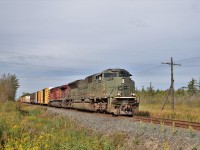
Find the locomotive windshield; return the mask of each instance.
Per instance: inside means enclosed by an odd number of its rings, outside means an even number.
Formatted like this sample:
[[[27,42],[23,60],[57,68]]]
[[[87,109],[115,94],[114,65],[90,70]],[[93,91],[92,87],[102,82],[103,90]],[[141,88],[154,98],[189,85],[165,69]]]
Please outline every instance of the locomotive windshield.
[[[119,77],[130,77],[131,75],[131,74],[125,71],[120,71],[119,73]]]
[[[117,77],[117,73],[104,73],[104,77],[106,78]]]

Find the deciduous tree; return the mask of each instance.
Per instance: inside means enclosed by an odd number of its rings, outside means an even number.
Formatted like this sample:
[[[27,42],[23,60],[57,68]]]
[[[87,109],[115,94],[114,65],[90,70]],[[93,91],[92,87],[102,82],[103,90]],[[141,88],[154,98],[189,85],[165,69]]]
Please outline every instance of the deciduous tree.
[[[3,74],[2,76],[1,74],[0,83],[0,101],[13,100],[15,100],[16,92],[19,86],[19,81],[15,75],[13,74]]]

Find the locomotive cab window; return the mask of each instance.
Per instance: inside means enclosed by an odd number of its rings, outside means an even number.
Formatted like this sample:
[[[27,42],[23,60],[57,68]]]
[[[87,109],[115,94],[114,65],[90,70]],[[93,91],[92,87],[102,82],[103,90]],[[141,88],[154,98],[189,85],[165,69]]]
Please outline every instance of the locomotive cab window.
[[[102,79],[102,74],[98,76],[98,78],[101,82]]]
[[[117,73],[104,73],[104,77],[107,78],[117,77]]]
[[[102,74],[101,74],[97,76],[96,75],[96,80],[97,80],[101,81],[102,79]]]

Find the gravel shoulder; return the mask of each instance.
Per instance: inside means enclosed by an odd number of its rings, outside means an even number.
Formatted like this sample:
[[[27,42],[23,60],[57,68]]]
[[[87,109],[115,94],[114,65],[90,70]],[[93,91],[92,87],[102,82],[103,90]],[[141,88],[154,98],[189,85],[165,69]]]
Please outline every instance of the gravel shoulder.
[[[188,129],[174,128],[163,125],[156,125],[149,123],[133,122],[133,118],[129,117],[125,118],[117,117],[113,117],[110,115],[99,114],[79,111],[75,110],[59,109],[60,108],[47,107],[48,112],[64,116],[76,121],[80,125],[90,129],[94,132],[104,134],[107,136],[111,135],[115,133],[120,133],[124,135],[126,143],[124,146],[124,149],[150,150],[148,149],[155,150],[167,149],[174,150],[200,150],[200,132],[196,131],[192,129]]]

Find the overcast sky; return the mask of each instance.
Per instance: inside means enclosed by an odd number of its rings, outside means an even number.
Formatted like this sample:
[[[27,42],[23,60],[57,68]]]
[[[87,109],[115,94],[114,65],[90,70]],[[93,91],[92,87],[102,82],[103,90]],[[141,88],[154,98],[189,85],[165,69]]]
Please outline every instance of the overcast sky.
[[[148,87],[151,82],[155,89],[167,89],[170,85],[170,66],[161,64],[161,62],[169,62],[172,56],[176,64],[179,63],[183,66],[175,66],[174,70],[175,74],[175,87],[176,89],[187,85],[192,78],[199,80],[200,74],[200,0],[0,0],[0,74],[7,73],[14,73],[19,79],[20,87],[16,96],[20,96],[24,92],[33,92],[48,87],[53,87],[67,83],[75,80],[84,78],[89,75],[100,72],[109,68],[122,68],[127,70],[133,75],[132,78],[136,83],[137,88]]]

